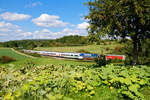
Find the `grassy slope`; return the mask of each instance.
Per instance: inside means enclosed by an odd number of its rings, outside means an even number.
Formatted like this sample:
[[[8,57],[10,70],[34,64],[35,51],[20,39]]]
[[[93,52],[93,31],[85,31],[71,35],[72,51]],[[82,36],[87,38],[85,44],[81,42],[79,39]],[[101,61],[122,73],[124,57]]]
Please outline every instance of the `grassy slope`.
[[[7,56],[15,58],[17,60],[22,60],[27,58],[29,58],[20,54],[18,54],[13,51],[9,48],[0,48],[0,57],[3,56]]]
[[[109,43],[106,45],[102,44],[104,45],[95,45],[81,46],[76,46],[70,47],[72,46],[68,47],[39,47],[35,48],[35,50],[39,50],[50,51],[65,52],[75,52],[80,50],[83,49],[93,53],[104,54],[109,54],[113,51],[116,46],[122,46],[122,45],[118,43],[119,44],[115,43],[113,43],[109,44]]]

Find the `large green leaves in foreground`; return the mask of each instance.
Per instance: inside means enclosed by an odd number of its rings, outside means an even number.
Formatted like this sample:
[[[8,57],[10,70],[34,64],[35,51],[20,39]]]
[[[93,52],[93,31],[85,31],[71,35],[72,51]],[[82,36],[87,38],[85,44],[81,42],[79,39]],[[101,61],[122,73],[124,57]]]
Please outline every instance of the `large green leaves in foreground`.
[[[38,66],[27,66],[20,69],[12,69],[14,68],[10,66],[8,67],[0,67],[0,99],[11,100],[16,99],[27,100],[25,99],[32,100],[41,100],[45,99],[56,100],[65,100],[69,99],[70,100],[74,99],[79,100],[83,99],[82,100],[94,99],[95,100],[100,99],[104,100],[111,99],[117,100],[115,99],[128,99],[126,98],[135,99],[144,99],[144,95],[140,92],[144,86],[150,88],[150,67],[146,66],[129,67],[121,66],[107,65],[106,67],[96,68],[90,68],[87,66],[62,66],[64,65],[56,66],[52,65]]]

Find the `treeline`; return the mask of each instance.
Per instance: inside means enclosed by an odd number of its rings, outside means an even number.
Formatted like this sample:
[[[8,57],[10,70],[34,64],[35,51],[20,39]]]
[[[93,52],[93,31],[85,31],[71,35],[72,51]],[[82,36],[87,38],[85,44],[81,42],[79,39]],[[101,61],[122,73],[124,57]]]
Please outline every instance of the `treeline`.
[[[88,44],[88,40],[87,37],[83,36],[77,36],[79,35],[72,36],[73,35],[69,36],[65,36],[61,38],[57,39],[51,39],[45,40],[47,39],[41,40],[18,40],[5,42],[1,42],[0,45],[2,47],[9,47],[13,48],[11,47],[15,48],[13,47],[24,49],[32,49],[36,47],[51,47],[66,46],[79,46],[86,45]]]

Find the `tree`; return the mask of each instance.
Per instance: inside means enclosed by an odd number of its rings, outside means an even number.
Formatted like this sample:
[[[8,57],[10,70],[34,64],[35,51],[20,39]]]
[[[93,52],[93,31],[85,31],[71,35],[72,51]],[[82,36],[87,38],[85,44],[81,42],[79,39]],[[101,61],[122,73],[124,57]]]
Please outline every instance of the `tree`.
[[[86,3],[89,9],[89,13],[85,18],[89,20],[90,25],[88,31],[89,29],[89,34],[93,34],[106,35],[116,38],[117,37],[119,37],[123,39],[127,37],[131,39],[132,40],[133,50],[133,58],[132,65],[136,65],[138,59],[138,55],[142,48],[141,47],[142,43],[141,45],[142,40],[147,39],[145,38],[150,38],[150,0],[94,0]]]

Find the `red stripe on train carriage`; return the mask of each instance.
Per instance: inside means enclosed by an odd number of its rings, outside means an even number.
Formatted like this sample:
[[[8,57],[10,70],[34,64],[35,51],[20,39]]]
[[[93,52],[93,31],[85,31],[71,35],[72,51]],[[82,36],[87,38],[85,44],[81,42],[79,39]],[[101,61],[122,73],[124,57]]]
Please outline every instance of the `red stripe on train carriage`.
[[[110,55],[111,56],[106,56],[106,60],[113,59],[117,59],[124,60],[124,56],[122,56]]]

